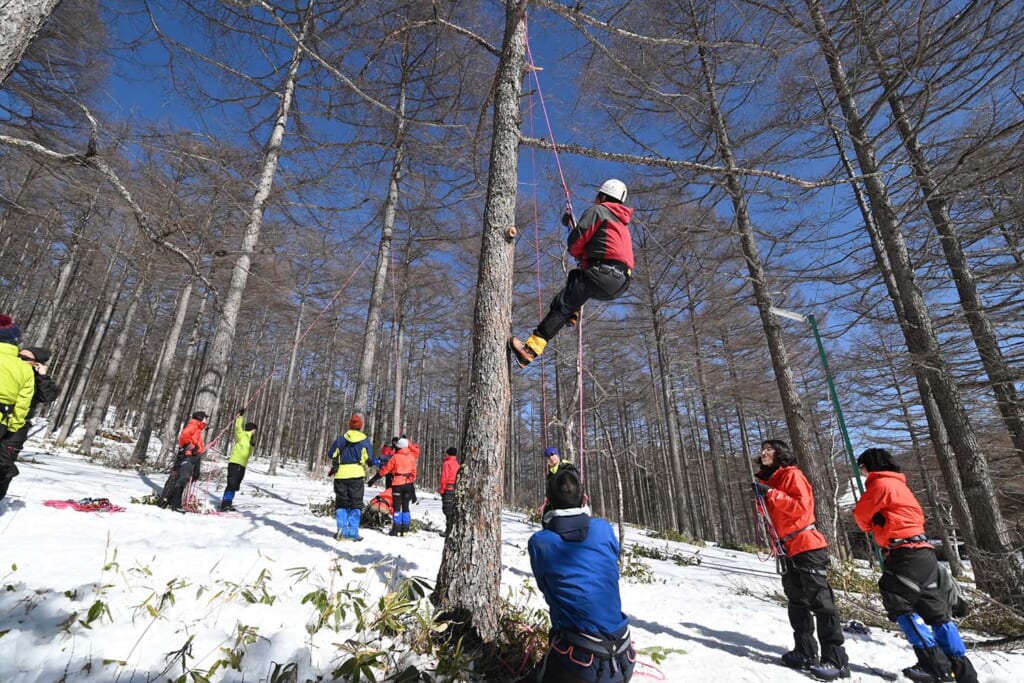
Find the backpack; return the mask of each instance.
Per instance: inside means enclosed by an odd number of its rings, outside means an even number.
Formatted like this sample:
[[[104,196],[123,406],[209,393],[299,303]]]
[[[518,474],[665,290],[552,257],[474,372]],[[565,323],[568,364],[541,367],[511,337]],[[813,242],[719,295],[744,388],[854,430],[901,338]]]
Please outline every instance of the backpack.
[[[337,462],[343,465],[348,464],[359,464],[361,461],[363,446],[363,442],[354,443],[346,442],[345,446],[342,447],[337,457]]]
[[[939,592],[947,602],[952,616],[959,618],[966,617],[970,611],[970,605],[958,583],[952,575],[947,563],[939,561],[938,563],[938,588]]]

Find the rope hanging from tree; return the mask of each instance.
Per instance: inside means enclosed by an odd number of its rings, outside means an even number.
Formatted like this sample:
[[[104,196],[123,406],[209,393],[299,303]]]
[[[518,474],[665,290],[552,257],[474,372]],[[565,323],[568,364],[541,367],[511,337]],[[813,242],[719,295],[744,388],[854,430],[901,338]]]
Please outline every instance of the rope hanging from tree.
[[[532,75],[544,120],[548,133],[565,200],[565,209],[574,224],[576,220],[571,201],[571,195],[560,160],[559,154],[539,77],[540,68],[536,64],[530,47],[529,30],[527,25],[525,44],[525,53],[528,70]],[[583,330],[581,309],[577,329],[578,338],[577,359],[578,419],[577,423],[578,439],[578,468],[582,479],[584,475],[584,396],[583,381],[584,377],[583,354]],[[547,444],[546,413],[545,414],[544,440]],[[538,270],[539,268],[539,245],[538,248]],[[544,390],[542,385],[542,398]]]

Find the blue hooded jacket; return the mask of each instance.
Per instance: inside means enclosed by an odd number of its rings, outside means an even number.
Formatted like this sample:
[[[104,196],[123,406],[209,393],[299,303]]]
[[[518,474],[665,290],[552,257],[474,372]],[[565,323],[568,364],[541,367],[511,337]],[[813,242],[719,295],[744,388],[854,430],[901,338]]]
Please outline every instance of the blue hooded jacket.
[[[618,562],[619,544],[608,521],[590,518],[586,507],[548,511],[544,516],[544,529],[533,534],[527,543],[533,574],[549,606],[553,632],[571,630],[613,640],[621,636],[628,624],[628,619],[621,610]]]

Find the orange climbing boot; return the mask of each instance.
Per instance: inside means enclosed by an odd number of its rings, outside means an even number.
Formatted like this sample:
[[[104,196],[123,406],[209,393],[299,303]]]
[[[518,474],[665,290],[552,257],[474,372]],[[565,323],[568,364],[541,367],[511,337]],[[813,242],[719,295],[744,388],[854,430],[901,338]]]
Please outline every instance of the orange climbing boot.
[[[509,343],[513,356],[520,368],[524,368],[528,365],[535,359],[542,354],[547,344],[546,340],[533,333],[525,342],[520,341],[516,336],[512,338]]]

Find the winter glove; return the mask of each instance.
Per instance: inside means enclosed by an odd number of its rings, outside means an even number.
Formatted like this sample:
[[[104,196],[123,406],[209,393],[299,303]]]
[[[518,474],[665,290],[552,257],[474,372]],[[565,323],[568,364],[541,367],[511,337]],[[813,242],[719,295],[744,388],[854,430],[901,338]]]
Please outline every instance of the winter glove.
[[[373,485],[381,479],[381,476],[378,474],[370,478],[366,483],[369,487]]]
[[[574,228],[574,222],[572,214],[568,210],[561,216],[561,221],[562,225],[568,228]]]
[[[871,522],[873,526],[884,527],[886,523],[886,519],[884,515],[880,512],[876,512],[871,518]]]
[[[756,481],[752,482],[752,490],[757,496],[764,497],[771,488],[771,487],[764,483],[760,481]]]

